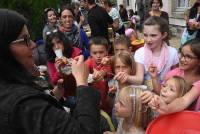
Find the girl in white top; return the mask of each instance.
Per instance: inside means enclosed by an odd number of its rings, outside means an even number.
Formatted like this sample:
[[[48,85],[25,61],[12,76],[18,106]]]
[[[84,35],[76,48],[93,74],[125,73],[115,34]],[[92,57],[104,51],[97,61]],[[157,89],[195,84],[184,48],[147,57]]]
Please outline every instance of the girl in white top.
[[[136,86],[129,86],[120,90],[119,94],[118,99],[115,105],[115,115],[120,118],[120,121],[117,130],[117,132],[105,132],[102,134],[143,134],[145,133],[144,129],[147,125],[149,117],[147,113],[147,109],[141,102],[140,96],[143,91],[143,89]]]
[[[156,67],[158,71],[157,77],[161,83],[165,74],[178,64],[179,60],[178,59],[178,54],[176,49],[172,47],[167,45],[168,44],[164,41],[167,39],[168,33],[168,25],[167,21],[159,17],[154,16],[149,18],[144,22],[144,28],[143,30],[145,43],[144,47],[142,47],[135,52],[134,58],[136,62],[138,67],[137,66],[136,74],[137,74],[138,78],[143,78],[144,80],[144,84],[148,86],[149,89],[152,89],[152,85],[151,78],[148,72],[148,68],[151,66],[152,67]],[[129,81],[133,83],[134,83],[134,78],[136,76],[132,76],[133,78],[129,77]],[[141,72],[139,73],[138,74],[137,72]]]

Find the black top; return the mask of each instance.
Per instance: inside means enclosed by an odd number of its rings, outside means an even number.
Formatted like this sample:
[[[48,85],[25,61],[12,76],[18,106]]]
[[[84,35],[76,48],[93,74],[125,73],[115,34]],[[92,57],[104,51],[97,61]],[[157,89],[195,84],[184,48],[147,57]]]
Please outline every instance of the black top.
[[[169,25],[169,16],[167,12],[163,11],[161,11],[161,13],[160,17],[166,19]],[[151,16],[149,12],[146,17],[145,15],[145,20]]]
[[[94,7],[89,10],[88,15],[88,22],[91,29],[91,37],[102,36],[109,40],[108,33],[108,24],[112,24],[113,22],[113,20],[103,8],[98,6],[99,5],[95,5]]]
[[[100,95],[96,90],[86,86],[81,86],[77,88],[77,105],[72,114],[70,114],[65,111],[56,99],[31,86],[19,84],[6,83],[1,81],[0,84],[0,133],[3,134],[99,134],[100,128],[99,126],[100,118],[99,116],[100,114],[98,106],[99,106]]]
[[[197,19],[197,7],[199,6],[195,6],[191,8],[189,14],[189,19],[196,19],[198,23],[199,21],[200,23],[200,14]],[[188,32],[190,35],[197,31],[196,39],[197,38],[199,38],[200,40],[200,29],[196,30],[190,30],[188,25],[187,23],[187,28]]]
[[[122,22],[124,22],[128,21],[128,16],[127,11],[124,7],[123,9],[119,10],[119,12]]]

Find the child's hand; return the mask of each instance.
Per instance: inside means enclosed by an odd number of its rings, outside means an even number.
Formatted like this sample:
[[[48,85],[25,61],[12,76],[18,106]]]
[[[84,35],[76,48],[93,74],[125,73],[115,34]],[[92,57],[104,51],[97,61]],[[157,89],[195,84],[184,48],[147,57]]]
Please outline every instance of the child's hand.
[[[57,83],[57,84],[52,91],[53,95],[57,98],[56,99],[60,100],[58,99],[62,99],[61,98],[64,94],[63,80],[64,79],[59,79]]]
[[[154,95],[150,102],[148,104],[149,107],[151,107],[151,109],[155,110],[159,108],[159,98],[161,98],[157,95]]]
[[[149,103],[153,97],[154,95],[152,92],[148,91],[143,91],[141,95],[140,94],[141,100],[141,102],[144,104]]]
[[[157,109],[155,110],[160,114],[168,114],[171,112],[168,110],[168,106],[164,101],[164,100],[159,97],[156,101],[158,102],[156,103],[160,103],[157,105],[159,105]]]
[[[104,57],[101,61],[101,64],[104,65],[110,65],[111,63],[111,58],[107,56],[108,57]]]
[[[68,61],[66,57],[58,58],[56,56],[55,61],[55,66],[58,67],[59,70],[61,67],[62,66],[68,63],[66,62]]]
[[[98,71],[95,69],[93,69],[93,80],[97,82],[103,79],[104,79],[104,77],[106,74],[107,73],[103,70]]]
[[[151,64],[148,69],[149,75],[150,73],[151,78],[157,78],[157,67],[152,64]]]
[[[109,88],[108,94],[109,93],[115,94],[117,92],[117,88],[113,85],[114,86],[110,87]]]
[[[116,73],[118,74],[114,76],[114,79],[118,81],[123,84],[124,83],[127,81],[129,75],[127,73],[123,72],[118,72],[120,73]]]

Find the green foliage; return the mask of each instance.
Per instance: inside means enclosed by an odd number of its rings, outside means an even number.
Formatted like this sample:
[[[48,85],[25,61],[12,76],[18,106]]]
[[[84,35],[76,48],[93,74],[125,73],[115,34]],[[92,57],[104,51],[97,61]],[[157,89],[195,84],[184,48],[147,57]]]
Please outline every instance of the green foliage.
[[[42,31],[44,26],[43,21],[43,13],[44,9],[48,7],[52,7],[56,9],[57,9],[58,6],[59,8],[60,0],[0,0],[0,8],[4,8],[11,9],[15,10],[24,15],[28,20],[28,24],[29,30],[33,39],[38,39],[36,38],[42,37]]]

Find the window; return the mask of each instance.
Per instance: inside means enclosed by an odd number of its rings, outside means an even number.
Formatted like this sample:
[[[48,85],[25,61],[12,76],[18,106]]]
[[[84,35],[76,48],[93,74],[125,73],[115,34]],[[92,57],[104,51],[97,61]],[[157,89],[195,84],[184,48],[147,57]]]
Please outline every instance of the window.
[[[185,10],[189,5],[189,0],[174,0],[176,1],[175,6],[176,4],[175,11],[176,12],[180,12],[185,11]]]
[[[130,4],[129,0],[126,0],[127,7],[128,6],[130,6]]]

